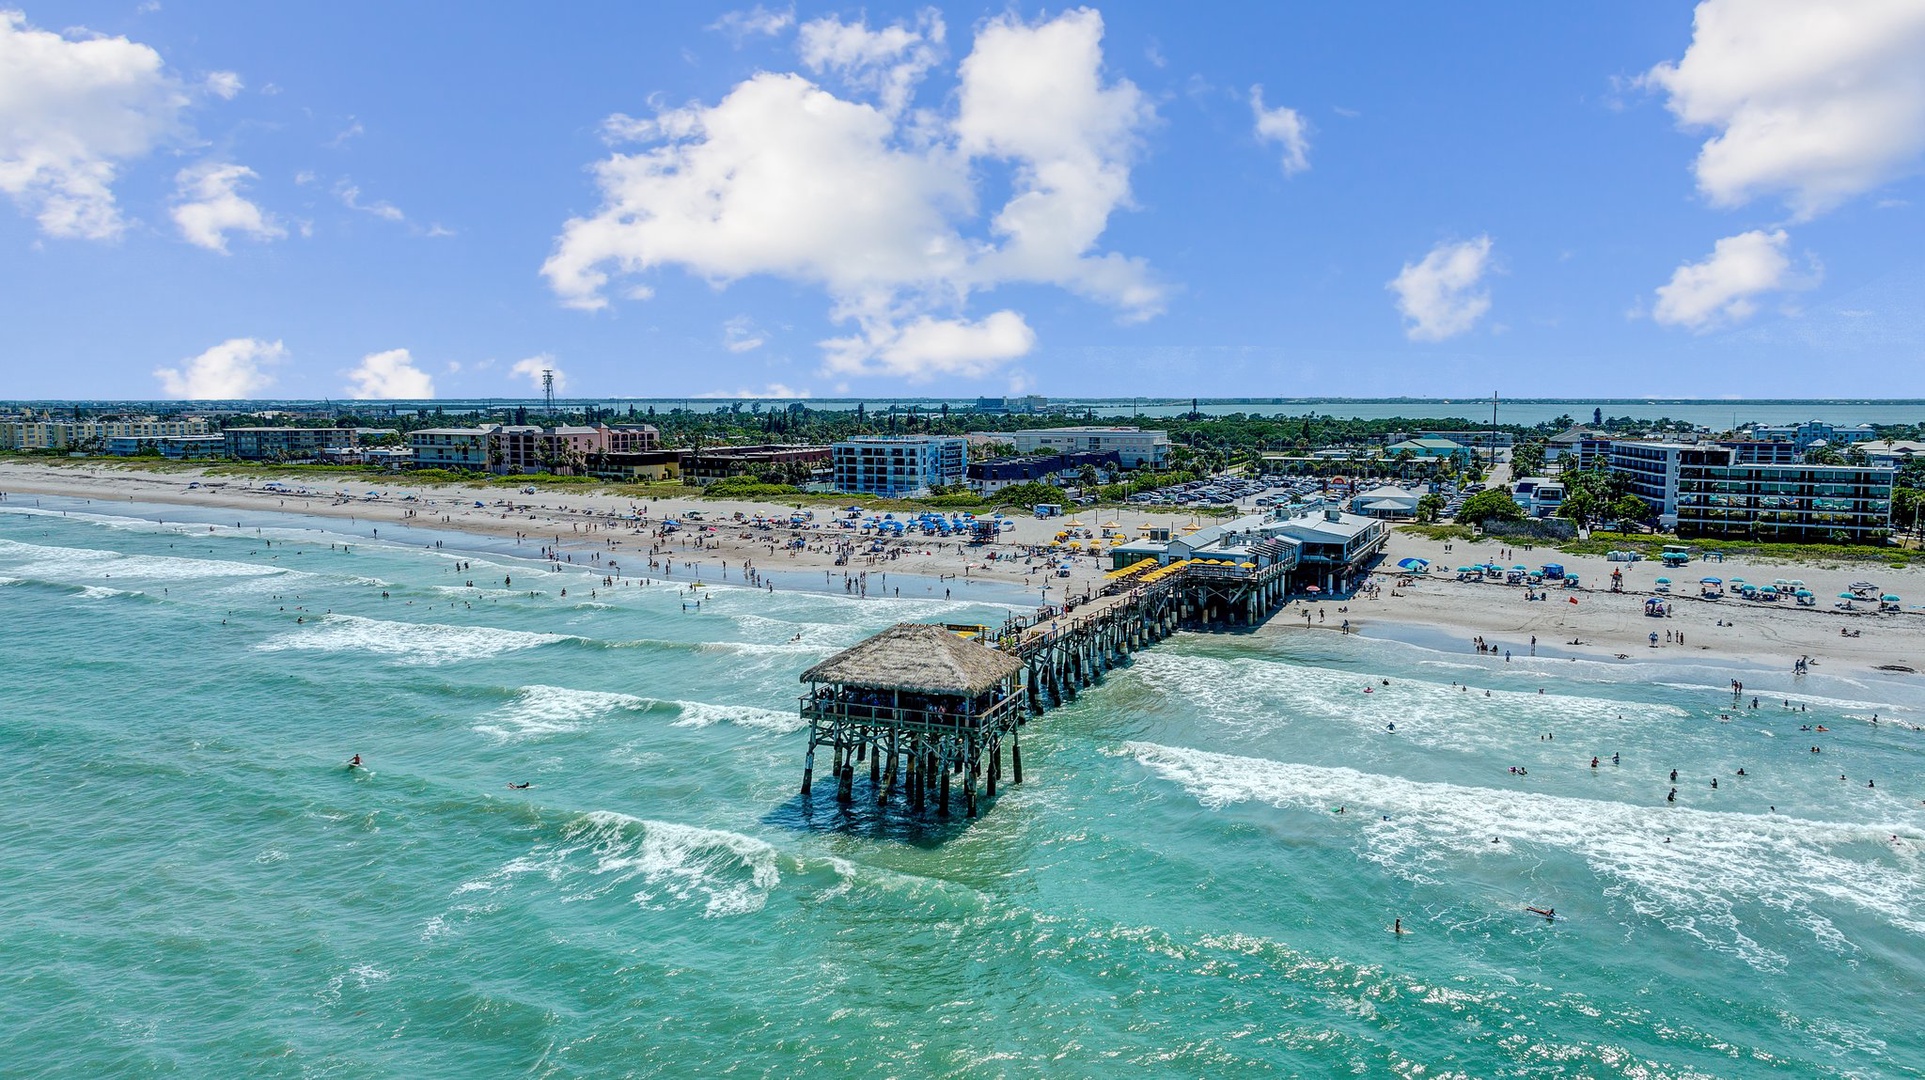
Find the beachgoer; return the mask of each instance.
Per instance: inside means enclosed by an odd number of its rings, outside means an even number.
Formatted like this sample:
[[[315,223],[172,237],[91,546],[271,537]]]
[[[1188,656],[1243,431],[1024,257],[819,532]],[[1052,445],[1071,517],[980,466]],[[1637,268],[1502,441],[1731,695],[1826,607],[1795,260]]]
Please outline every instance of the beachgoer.
[[[357,754],[353,755],[347,766],[350,770],[363,767],[361,755]]]

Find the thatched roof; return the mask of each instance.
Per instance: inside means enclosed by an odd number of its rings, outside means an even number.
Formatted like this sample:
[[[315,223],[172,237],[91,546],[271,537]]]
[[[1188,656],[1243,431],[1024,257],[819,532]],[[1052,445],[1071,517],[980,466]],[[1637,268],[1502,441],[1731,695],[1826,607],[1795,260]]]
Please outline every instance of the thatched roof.
[[[835,683],[883,689],[942,694],[973,694],[989,690],[1023,670],[1021,660],[959,636],[940,625],[901,623],[804,671],[801,678],[804,682]]]

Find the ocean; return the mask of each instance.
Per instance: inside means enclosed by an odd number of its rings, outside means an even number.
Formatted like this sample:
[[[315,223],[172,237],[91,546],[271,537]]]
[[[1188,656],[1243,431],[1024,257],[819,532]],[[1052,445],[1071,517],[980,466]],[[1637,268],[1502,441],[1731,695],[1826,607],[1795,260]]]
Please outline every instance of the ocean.
[[[1925,1067],[1916,1003],[1925,998],[1925,696],[1908,680],[1698,664],[1482,657],[1425,634],[1344,637],[1282,624],[1253,634],[1179,634],[1023,731],[1025,775],[979,819],[919,822],[801,797],[800,671],[894,621],[998,622],[1019,598],[989,590],[946,605],[932,582],[892,581],[902,598],[744,588],[711,565],[699,610],[679,585],[603,587],[585,552],[558,573],[504,545],[386,527],[377,542],[337,523],[291,517],[135,509],[15,497],[0,505],[0,751],[8,763],[0,822],[0,1074],[15,1076],[356,1077],[826,1075],[949,1076],[1917,1076]]]

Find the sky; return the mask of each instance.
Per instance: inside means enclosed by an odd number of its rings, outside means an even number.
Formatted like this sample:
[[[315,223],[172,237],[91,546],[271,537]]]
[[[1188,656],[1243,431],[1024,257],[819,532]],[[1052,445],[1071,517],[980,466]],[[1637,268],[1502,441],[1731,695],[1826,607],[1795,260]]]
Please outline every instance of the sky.
[[[546,368],[565,397],[1337,396],[1698,397],[1925,397],[1925,4],[1917,0],[1705,0],[1701,3],[874,5],[863,7],[596,4],[46,2],[0,6],[0,398],[455,398],[536,396]]]

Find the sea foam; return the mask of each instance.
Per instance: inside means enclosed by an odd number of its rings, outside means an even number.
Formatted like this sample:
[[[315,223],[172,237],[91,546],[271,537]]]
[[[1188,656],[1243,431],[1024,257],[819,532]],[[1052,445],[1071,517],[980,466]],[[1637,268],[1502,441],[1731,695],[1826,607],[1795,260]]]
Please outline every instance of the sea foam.
[[[781,879],[776,848],[762,840],[730,831],[634,817],[610,811],[593,811],[574,818],[563,826],[557,838],[508,863],[484,882],[493,889],[513,888],[520,880],[534,876],[555,884],[566,902],[595,900],[617,889],[631,889],[630,901],[657,911],[679,904],[700,905],[704,917],[725,917],[759,912]],[[472,881],[457,891],[471,891]]]
[[[261,651],[361,652],[390,657],[407,664],[434,665],[491,657],[504,653],[570,640],[569,636],[480,626],[398,622],[330,613],[308,628],[297,629],[255,646]]]
[[[1340,805],[1349,812],[1336,820],[1358,830],[1362,856],[1393,874],[1432,885],[1459,881],[1466,861],[1529,858],[1550,849],[1579,858],[1641,914],[1764,970],[1779,970],[1787,958],[1748,937],[1739,904],[1789,911],[1825,947],[1844,948],[1844,938],[1824,915],[1838,904],[1860,908],[1903,930],[1925,937],[1925,880],[1890,862],[1885,839],[1902,828],[1888,824],[1846,823],[1613,802],[1431,782],[1146,743],[1127,743],[1122,749],[1157,777],[1180,785],[1208,808],[1251,802],[1323,814]]]

